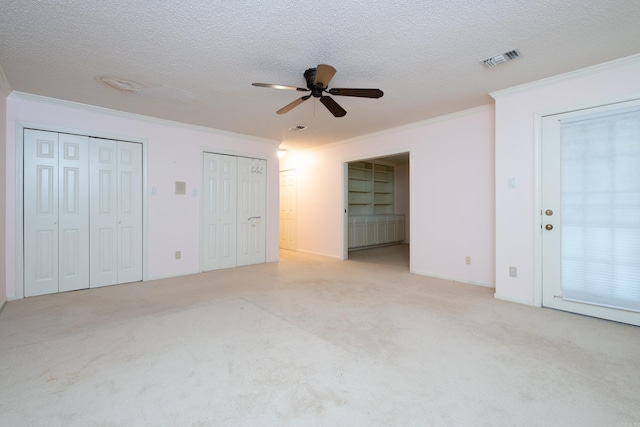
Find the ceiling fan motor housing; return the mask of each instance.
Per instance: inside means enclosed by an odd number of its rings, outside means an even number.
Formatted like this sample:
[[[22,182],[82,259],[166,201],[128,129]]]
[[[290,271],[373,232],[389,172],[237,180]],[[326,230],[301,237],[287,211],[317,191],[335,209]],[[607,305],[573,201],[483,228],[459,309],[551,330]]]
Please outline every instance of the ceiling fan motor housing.
[[[317,68],[309,68],[304,72],[304,76],[307,83],[307,88],[311,90],[312,96],[317,97],[321,97],[324,89],[321,85],[314,85],[316,75],[317,71]]]

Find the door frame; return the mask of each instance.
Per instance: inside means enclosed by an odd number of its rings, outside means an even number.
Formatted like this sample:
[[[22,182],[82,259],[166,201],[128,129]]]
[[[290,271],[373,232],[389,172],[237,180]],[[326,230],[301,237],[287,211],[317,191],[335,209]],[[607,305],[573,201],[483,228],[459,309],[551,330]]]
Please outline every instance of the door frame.
[[[282,195],[282,173],[294,173],[295,179],[295,215],[296,218],[294,226],[294,231],[293,248],[288,248],[288,250],[297,250],[297,180],[298,178],[297,169],[287,169],[283,170],[279,170],[279,195],[280,199],[279,208],[279,218],[281,221],[282,211],[281,207]],[[279,243],[279,249],[283,249],[280,245],[281,238],[282,228],[280,228]]]
[[[534,113],[534,205],[533,226],[535,231],[534,236],[534,307],[542,307],[543,291],[543,270],[542,255],[543,221],[542,212],[543,208],[542,195],[542,132],[543,120],[545,117],[591,109],[640,100],[638,96],[626,96],[616,97],[582,103],[575,105],[568,106],[546,110]]]
[[[16,133],[15,162],[16,171],[15,202],[15,243],[16,293],[9,300],[24,299],[24,219],[23,199],[24,185],[23,179],[24,169],[23,165],[24,159],[24,129],[31,129],[99,138],[137,143],[142,144],[142,189],[143,195],[142,206],[142,253],[143,281],[148,280],[147,249],[147,226],[148,222],[147,189],[147,162],[146,149],[147,139],[143,138],[119,135],[118,134],[80,129],[17,120],[15,129]]]
[[[370,154],[354,156],[342,160],[341,174],[342,192],[342,260],[348,260],[348,224],[349,190],[348,165],[350,162],[363,161],[370,161],[374,159],[383,159],[386,157],[402,154],[408,154],[409,159],[408,176],[409,220],[407,222],[409,232],[405,236],[405,240],[409,239],[409,245],[412,239],[411,235],[413,228],[413,190],[414,186],[413,180],[414,172],[411,166],[414,155],[413,149],[409,148],[404,149],[397,148],[392,151],[387,151],[375,154]],[[409,249],[409,272],[413,273],[413,252],[410,244]]]

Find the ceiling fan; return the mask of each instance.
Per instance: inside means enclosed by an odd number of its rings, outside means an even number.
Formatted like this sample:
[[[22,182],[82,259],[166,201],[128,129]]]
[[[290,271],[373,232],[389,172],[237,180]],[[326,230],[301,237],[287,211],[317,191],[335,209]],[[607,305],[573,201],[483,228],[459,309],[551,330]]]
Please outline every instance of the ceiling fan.
[[[304,77],[307,83],[306,88],[285,85],[261,83],[252,83],[253,86],[292,90],[312,93],[299,98],[277,111],[277,114],[285,114],[311,97],[320,98],[320,102],[336,117],[343,117],[347,113],[332,97],[322,94],[327,93],[333,95],[372,98],[379,98],[383,96],[383,92],[379,89],[338,88],[328,88],[328,84],[336,72],[335,68],[329,65],[324,64],[320,64],[315,68],[309,68],[304,73]]]

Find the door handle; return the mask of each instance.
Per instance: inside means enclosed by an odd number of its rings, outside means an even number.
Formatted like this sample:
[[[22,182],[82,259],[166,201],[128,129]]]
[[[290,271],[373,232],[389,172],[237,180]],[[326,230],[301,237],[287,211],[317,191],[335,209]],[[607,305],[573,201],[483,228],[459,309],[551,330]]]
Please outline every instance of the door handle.
[[[545,211],[545,213],[547,216],[551,216],[553,215],[553,211],[549,209]]]
[[[552,230],[554,228],[553,225],[549,224],[548,223],[545,227],[546,230]]]

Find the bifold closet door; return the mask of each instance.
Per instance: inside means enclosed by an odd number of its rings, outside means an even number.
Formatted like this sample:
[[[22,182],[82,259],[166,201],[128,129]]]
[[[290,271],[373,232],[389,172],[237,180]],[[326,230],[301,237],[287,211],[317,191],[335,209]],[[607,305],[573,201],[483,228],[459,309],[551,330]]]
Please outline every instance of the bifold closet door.
[[[90,242],[91,287],[97,287],[142,280],[142,145],[135,143],[91,138],[90,145],[91,172],[90,179],[92,201],[90,211],[91,221]]]
[[[237,265],[239,266],[266,262],[265,238],[266,234],[265,225],[266,203],[266,160],[238,157],[238,209],[237,220],[238,234]]]
[[[24,236],[24,296],[32,296],[87,288],[89,283],[89,160],[88,137],[27,129],[24,133]]]
[[[204,207],[203,218],[204,235],[203,240],[203,271],[234,267],[236,266],[236,240],[237,228],[236,224],[237,164],[237,157],[210,153],[204,153],[203,160],[203,203]]]

